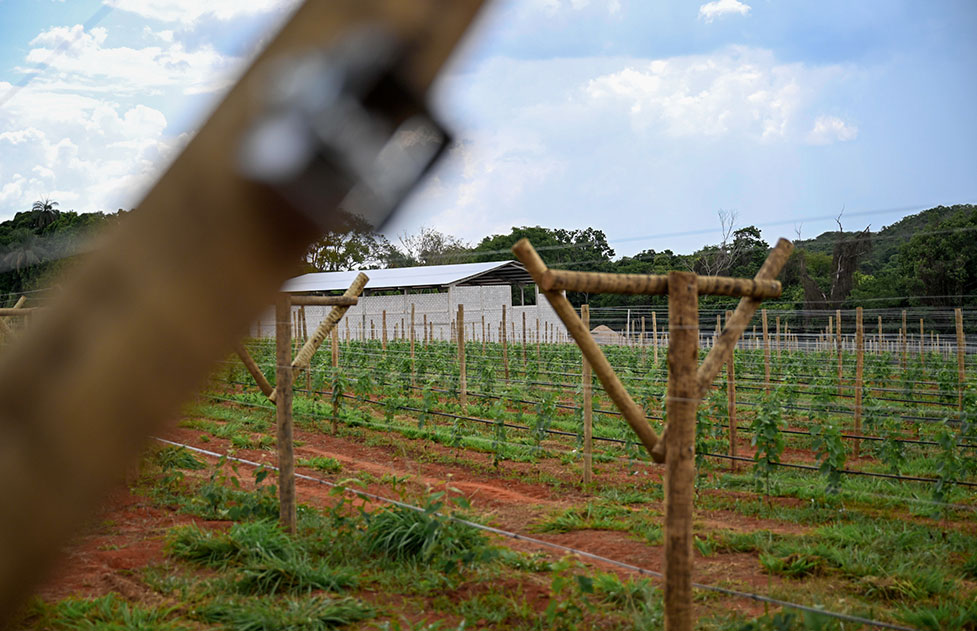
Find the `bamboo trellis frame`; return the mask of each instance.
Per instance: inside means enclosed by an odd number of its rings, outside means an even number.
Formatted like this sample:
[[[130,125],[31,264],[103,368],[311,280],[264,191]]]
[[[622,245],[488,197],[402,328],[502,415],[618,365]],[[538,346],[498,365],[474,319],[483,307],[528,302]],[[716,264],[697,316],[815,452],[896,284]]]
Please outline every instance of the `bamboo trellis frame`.
[[[694,490],[694,438],[696,409],[724,365],[731,362],[733,348],[765,297],[779,297],[782,285],[776,279],[793,250],[793,244],[780,238],[754,279],[697,276],[690,272],[672,272],[667,275],[627,275],[549,270],[527,239],[522,239],[511,248],[536,282],[593,369],[605,390],[655,461],[665,463],[665,628],[670,631],[691,631],[694,625],[692,605],[692,510]],[[623,385],[589,331],[564,294],[566,290],[594,293],[615,293],[669,296],[669,332],[666,413],[669,420],[663,436],[659,437]],[[727,295],[741,298],[736,310],[727,317],[726,325],[703,362],[698,365],[698,298],[700,294]]]

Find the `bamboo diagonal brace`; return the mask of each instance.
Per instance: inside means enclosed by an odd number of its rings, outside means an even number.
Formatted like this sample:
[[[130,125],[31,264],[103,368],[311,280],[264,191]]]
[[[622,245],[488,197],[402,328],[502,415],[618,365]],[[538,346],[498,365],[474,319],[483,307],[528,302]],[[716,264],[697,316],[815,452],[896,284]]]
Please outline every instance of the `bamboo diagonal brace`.
[[[727,359],[729,354],[762,302],[761,298],[751,297],[743,297],[711,350],[697,370],[697,378],[700,396],[704,396]],[[758,282],[774,280],[779,274],[793,251],[793,244],[785,239],[780,239],[754,278]]]
[[[617,377],[605,356],[564,295],[560,292],[543,290],[542,292],[564,324],[591,366],[608,395],[619,409],[628,425],[633,429],[649,453],[654,458],[653,450],[660,438],[649,424],[642,409],[634,401]],[[539,284],[548,270],[528,239],[522,239],[511,248],[517,258],[522,262],[535,281]]]
[[[301,371],[307,369],[315,352],[346,313],[351,305],[338,305],[332,307],[326,318],[322,320],[314,333],[306,342],[296,355],[291,364],[293,380],[297,378]],[[350,286],[343,294],[343,298],[358,298],[369,279],[367,275],[361,272],[356,277]],[[277,387],[267,397],[274,402],[277,396]]]
[[[269,382],[245,347],[239,343],[235,348],[236,352],[264,395],[269,397],[273,394],[274,389]]]

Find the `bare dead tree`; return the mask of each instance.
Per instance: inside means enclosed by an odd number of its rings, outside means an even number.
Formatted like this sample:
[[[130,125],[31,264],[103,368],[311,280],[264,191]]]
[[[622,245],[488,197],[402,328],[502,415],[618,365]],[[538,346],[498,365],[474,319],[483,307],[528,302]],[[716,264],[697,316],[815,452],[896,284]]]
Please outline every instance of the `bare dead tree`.
[[[840,308],[851,292],[854,285],[854,276],[858,262],[872,248],[870,227],[846,237],[841,220],[844,212],[844,208],[835,220],[838,226],[838,238],[833,249],[831,287],[827,292],[821,288],[808,272],[804,255],[798,256],[798,273],[804,292],[805,310],[834,309]]]
[[[689,265],[690,270],[702,275],[717,276],[728,270],[739,253],[734,237],[738,213],[734,210],[721,209],[716,212],[720,221],[722,238],[720,244],[714,249],[709,250]]]

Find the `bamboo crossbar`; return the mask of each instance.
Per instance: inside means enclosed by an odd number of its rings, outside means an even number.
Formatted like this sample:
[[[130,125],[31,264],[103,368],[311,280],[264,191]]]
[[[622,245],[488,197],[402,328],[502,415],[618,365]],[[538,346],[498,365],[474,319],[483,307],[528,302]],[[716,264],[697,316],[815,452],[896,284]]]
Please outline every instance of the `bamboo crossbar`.
[[[23,316],[28,316],[39,309],[35,307],[30,308],[11,307],[7,308],[0,308],[0,317]]]
[[[574,291],[588,293],[611,293],[627,295],[662,295],[668,293],[668,275],[618,274],[547,269],[537,283],[543,291]],[[698,276],[696,280],[699,295],[718,295],[738,297],[751,297],[760,299],[780,297],[782,289],[781,282],[771,279],[750,279],[715,276]]]
[[[253,358],[247,350],[242,344],[238,343],[236,346],[235,351],[262,392],[266,396],[270,396],[274,390],[270,383],[262,372]]]
[[[358,297],[344,295],[338,296],[296,295],[290,297],[291,305],[300,306],[354,306],[358,304]]]
[[[628,425],[633,429],[648,452],[655,458],[653,451],[660,438],[648,422],[641,407],[636,404],[614,372],[607,359],[564,295],[557,291],[541,290],[583,353],[608,395],[619,409]],[[538,285],[547,268],[527,238],[523,238],[513,246],[512,251],[524,265]]]

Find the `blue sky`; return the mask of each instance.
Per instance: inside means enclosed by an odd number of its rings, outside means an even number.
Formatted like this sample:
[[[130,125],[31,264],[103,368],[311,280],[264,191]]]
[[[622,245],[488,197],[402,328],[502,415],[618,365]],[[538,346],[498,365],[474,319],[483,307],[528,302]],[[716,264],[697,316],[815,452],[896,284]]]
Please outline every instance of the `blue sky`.
[[[492,2],[434,89],[434,106],[458,139],[449,156],[387,229],[390,237],[427,225],[470,241],[520,225],[602,229],[620,255],[651,248],[686,252],[719,239],[718,210],[734,211],[739,225],[759,225],[766,238],[812,236],[835,226],[832,218],[845,208],[845,228],[881,227],[908,213],[934,205],[977,202],[977,80],[977,2],[732,0],[669,2],[612,0],[525,0]],[[0,0],[0,218],[7,218],[43,196],[58,200],[63,208],[89,211],[130,207],[182,145],[260,43],[290,11],[289,0],[110,0]],[[21,90],[11,87],[36,74]]]

